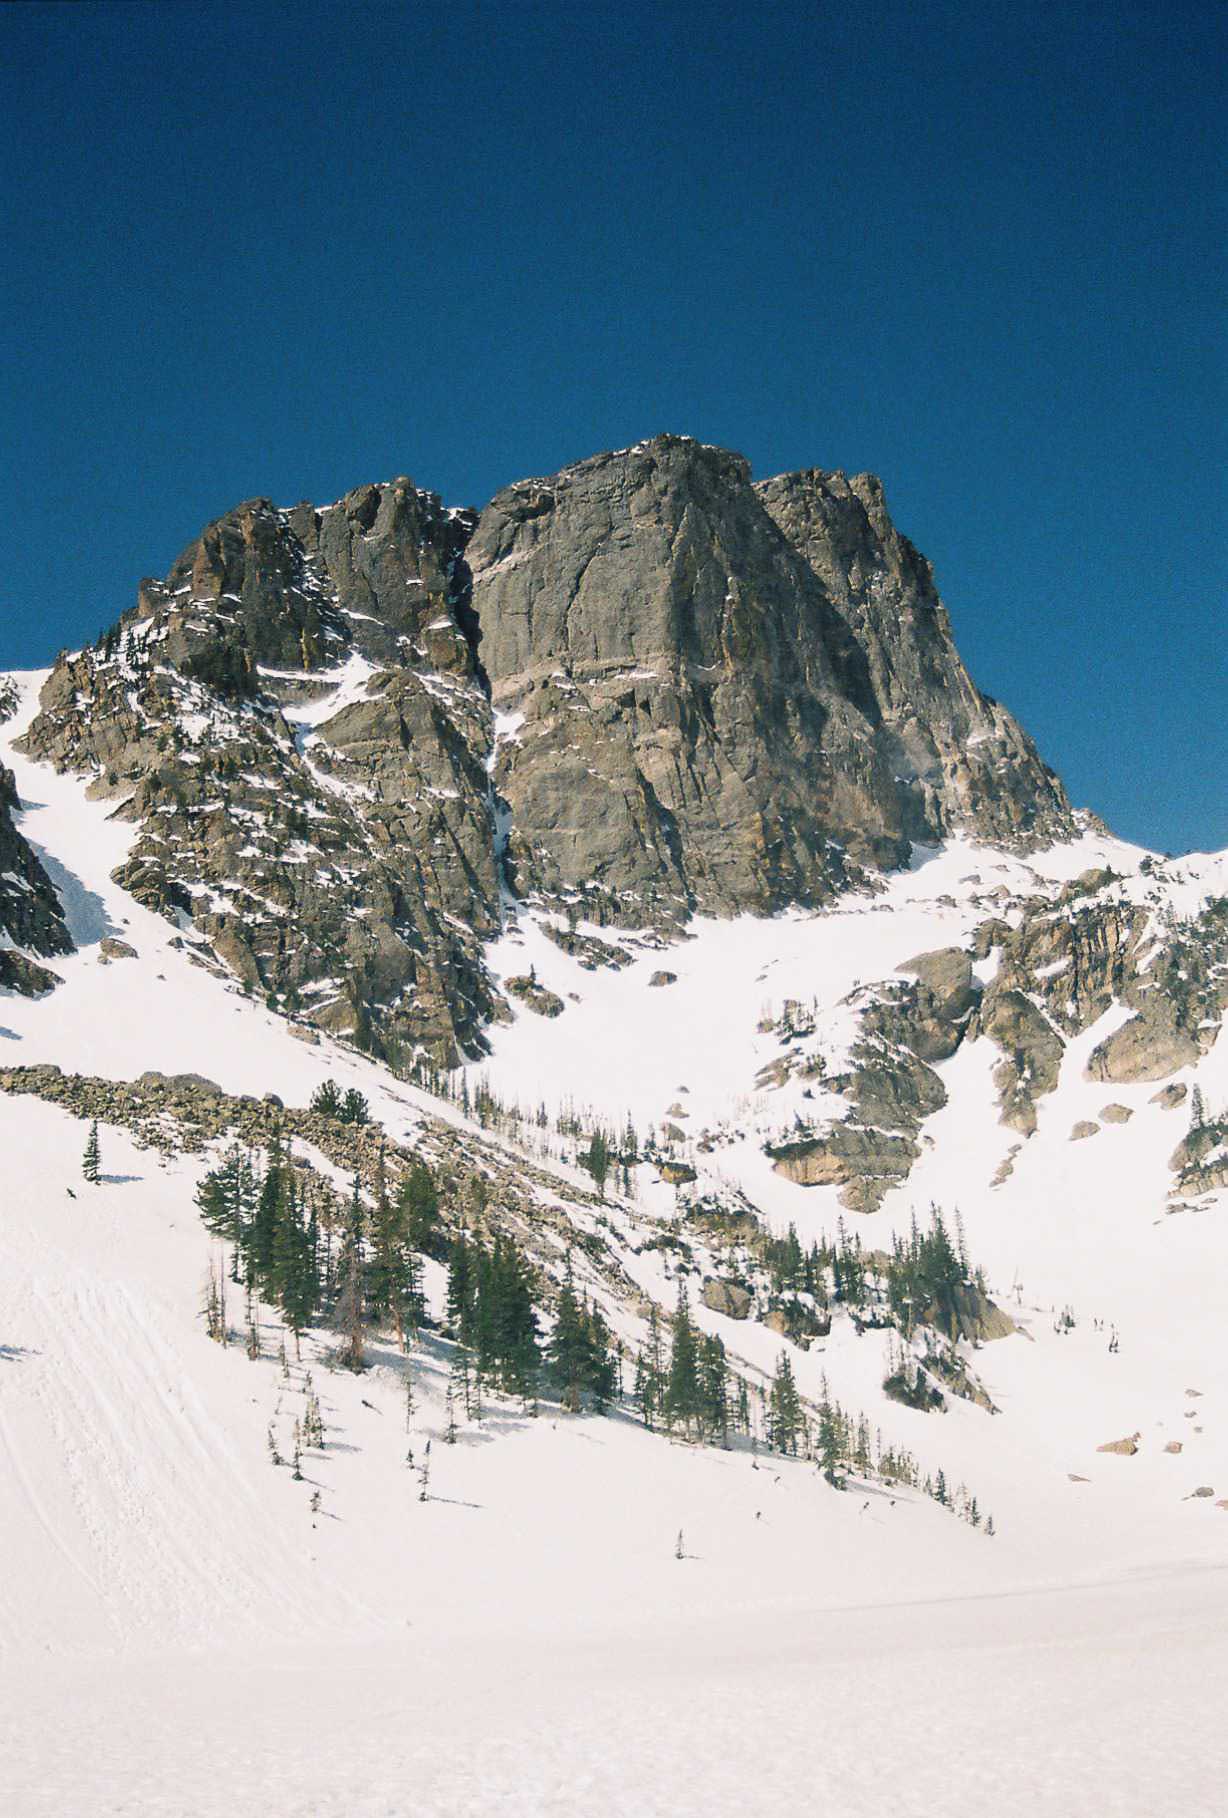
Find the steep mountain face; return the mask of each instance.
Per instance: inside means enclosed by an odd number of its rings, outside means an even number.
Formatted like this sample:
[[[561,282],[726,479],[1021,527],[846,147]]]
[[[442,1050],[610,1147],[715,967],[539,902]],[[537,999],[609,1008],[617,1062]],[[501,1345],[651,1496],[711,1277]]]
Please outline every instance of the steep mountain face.
[[[1041,762],[1034,745],[1008,712],[976,689],[956,649],[946,611],[937,593],[930,564],[892,524],[878,478],[809,470],[764,480],[755,489],[772,518],[819,579],[829,600],[846,622],[861,653],[878,717],[878,740],[904,793],[903,815],[911,838],[932,842],[963,828],[990,842],[1019,846],[1068,837],[1073,827],[1070,806],[1058,778]]]
[[[14,825],[13,813],[20,807],[12,773],[0,763],[0,987],[31,995],[50,989],[57,982],[56,975],[29,956],[53,957],[72,951],[73,943],[66,926],[59,898],[42,863]]]
[[[1058,838],[1073,828],[1066,796],[1012,719],[975,690],[957,656],[927,565],[891,526],[876,482],[797,474],[754,488],[742,458],[680,438],[663,437],[503,491],[484,512],[468,552],[485,669],[510,735],[500,741],[495,780],[512,813],[508,856],[519,891],[581,894],[590,913],[632,924],[650,913],[769,911],[788,904],[819,903],[868,867],[892,868],[906,861],[910,840],[937,840],[956,827],[1015,842]]]
[[[62,906],[44,866],[12,819],[21,806],[13,772],[0,762],[0,987],[32,996],[54,987],[58,977],[30,956],[51,957],[73,951],[73,943],[65,922]],[[12,717],[18,706],[17,690],[0,677],[0,725]]]
[[[926,564],[890,526],[876,482],[806,474],[754,486],[742,457],[669,435],[502,491],[483,513],[449,511],[406,479],[358,489],[327,509],[251,501],[210,525],[97,646],[58,661],[23,749],[62,768],[93,772],[92,788],[138,828],[121,880],[144,903],[180,918],[203,963],[223,963],[275,1005],[408,1064],[482,1051],[484,1024],[508,1012],[481,952],[501,923],[501,892],[624,929],[676,929],[696,910],[725,915],[816,904],[907,863],[912,844],[960,829],[1016,846],[1059,838],[1074,826],[1063,792],[1009,716],[977,693],[959,661]]]
[[[468,554],[494,706],[516,730],[499,744],[495,783],[511,809],[510,866],[519,892],[579,893],[605,917],[633,925],[657,915],[681,919],[695,907],[723,914],[821,900],[864,865],[895,866],[908,851],[895,786],[874,745],[875,706],[860,652],[814,579],[759,505],[742,458],[664,436],[634,449],[581,463],[544,482],[524,482],[498,495],[483,514]]]
[[[141,902],[181,918],[205,963],[221,961],[275,1004],[397,1056],[420,1050],[443,1057],[480,1041],[480,1025],[493,1011],[479,945],[497,926],[498,893],[490,787],[485,767],[489,714],[467,635],[467,578],[459,556],[473,522],[402,480],[358,490],[326,510],[251,502],[210,526],[178,559],[165,582],[144,582],[136,608],[95,648],[59,660],[22,748],[61,767],[94,772],[93,793],[121,799],[116,812],[139,827],[121,880]]]

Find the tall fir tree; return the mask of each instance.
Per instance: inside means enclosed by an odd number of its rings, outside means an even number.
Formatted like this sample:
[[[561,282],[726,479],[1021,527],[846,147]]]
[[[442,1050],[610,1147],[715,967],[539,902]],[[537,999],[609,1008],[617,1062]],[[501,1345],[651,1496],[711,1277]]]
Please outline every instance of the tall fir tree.
[[[95,1120],[91,1125],[84,1151],[82,1163],[83,1178],[90,1184],[100,1184],[100,1146],[98,1125]]]

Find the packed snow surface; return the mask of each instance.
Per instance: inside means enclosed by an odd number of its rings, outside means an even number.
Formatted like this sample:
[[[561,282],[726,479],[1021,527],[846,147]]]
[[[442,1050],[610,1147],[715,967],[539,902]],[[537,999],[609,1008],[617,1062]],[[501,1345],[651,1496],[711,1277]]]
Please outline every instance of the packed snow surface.
[[[809,1811],[901,1818],[992,1801],[1021,1813],[1185,1818],[1219,1809],[1228,1766],[1223,1707],[1228,1688],[1228,1389],[1223,1195],[1169,1214],[1166,1158],[1186,1125],[1144,1086],[1104,1088],[1081,1079],[1095,1030],[1075,1043],[1008,1180],[988,1184],[1016,1137],[997,1124],[986,1044],[969,1044],[941,1069],[950,1096],[912,1179],[868,1219],[845,1218],[873,1248],[934,1199],[961,1210],[971,1252],[1022,1330],[975,1353],[998,1414],[955,1400],[945,1416],[923,1416],[882,1397],[883,1335],[843,1325],[793,1361],[804,1393],[821,1380],[934,1469],[970,1485],[999,1528],[992,1540],[911,1491],[832,1490],[805,1461],[673,1445],[624,1417],[528,1416],[508,1402],[443,1446],[444,1346],[428,1337],[408,1362],[387,1342],[361,1378],[328,1368],[326,1333],[279,1361],[280,1330],[265,1310],[261,1359],[208,1342],[199,1313],[210,1248],[192,1199],[208,1157],[163,1158],[104,1125],[102,1183],[82,1183],[83,1122],[36,1098],[0,1096],[0,1807],[15,1818],[82,1813],[217,1818],[250,1808],[288,1818],[661,1817]],[[844,1041],[843,999],[923,951],[963,941],[983,914],[977,891],[1027,884],[1020,860],[960,846],[929,855],[877,897],[771,921],[701,922],[668,949],[643,946],[622,971],[584,971],[522,913],[490,954],[496,973],[535,972],[567,1005],[554,1021],[519,1012],[480,1069],[503,1095],[660,1125],[676,1103],[688,1132],[720,1136],[700,1166],[810,1241],[840,1216],[833,1190],[797,1188],[772,1172],[761,1141],[802,1109],[796,1087],[755,1086],[780,1039],[758,1028],[788,1000],[817,1005],[816,1040]],[[114,1079],[187,1071],[300,1105],[326,1076],[359,1088],[394,1138],[411,1141],[424,1115],[460,1116],[326,1038],[317,1048],[171,945],[177,932],[110,882],[133,831],[82,786],[6,751],[25,805],[20,826],[45,856],[79,946],[48,999],[0,998],[0,1066],[45,1062]],[[269,1460],[304,1408],[310,1370],[328,1436],[298,1482]],[[1132,876],[1141,854],[1094,836],[1027,862],[1042,877],[1072,877],[1106,859]],[[748,1367],[770,1371],[782,1342],[773,1331],[702,1313]],[[1134,1117],[1073,1145],[1068,1131],[1114,1098]],[[660,1252],[627,1256],[644,1288],[671,1301]],[[1199,1070],[1209,1101],[1228,1099],[1222,1041]],[[1191,906],[1221,877],[1213,860],[1188,862]],[[641,1206],[668,1216],[674,1194],[641,1172]],[[135,946],[138,960],[99,964],[105,934]],[[0,730],[6,748],[33,711],[34,675],[20,716]],[[1138,1433],[1135,1457],[1100,1453],[1101,1443]],[[418,1472],[429,1440],[433,1468],[425,1502]]]

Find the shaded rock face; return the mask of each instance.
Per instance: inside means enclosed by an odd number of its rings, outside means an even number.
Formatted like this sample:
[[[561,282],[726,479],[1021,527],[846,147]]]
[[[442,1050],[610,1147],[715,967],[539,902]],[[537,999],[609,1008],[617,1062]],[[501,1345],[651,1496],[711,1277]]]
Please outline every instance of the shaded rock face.
[[[962,826],[991,841],[1025,847],[1069,836],[1074,822],[1064,789],[1010,713],[976,689],[955,648],[948,616],[936,591],[931,565],[892,524],[878,478],[810,470],[765,480],[755,487],[767,510],[819,580],[828,599],[847,624],[859,651],[860,671],[872,692],[875,743],[899,783],[899,812],[908,837],[920,841],[939,840]]]
[[[72,952],[74,944],[65,923],[59,897],[39,858],[19,831],[13,817],[19,805],[13,774],[0,764],[0,936],[5,937],[0,949],[0,987],[28,995],[39,995],[58,983],[57,976],[30,957],[50,958]],[[10,945],[25,952],[11,952]]]
[[[326,511],[249,503],[211,526],[177,560],[165,582],[143,582],[137,604],[99,646],[59,660],[23,749],[60,767],[94,772],[93,793],[120,799],[116,812],[140,828],[119,880],[150,908],[189,919],[202,957],[222,964],[276,1005],[396,1058],[452,1061],[459,1047],[478,1052],[495,1000],[480,949],[499,924],[499,883],[489,777],[490,715],[468,618],[468,578],[460,555],[474,520],[400,480],[359,490]]]

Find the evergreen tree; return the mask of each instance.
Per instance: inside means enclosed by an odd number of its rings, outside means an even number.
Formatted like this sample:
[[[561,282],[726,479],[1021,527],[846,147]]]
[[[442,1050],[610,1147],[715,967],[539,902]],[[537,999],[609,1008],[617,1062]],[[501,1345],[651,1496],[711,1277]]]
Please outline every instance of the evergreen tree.
[[[97,1120],[91,1124],[83,1156],[82,1169],[84,1179],[91,1184],[100,1184],[100,1146]]]
[[[420,1161],[414,1161],[400,1186],[398,1201],[405,1223],[406,1239],[413,1250],[437,1258],[441,1256],[443,1235],[439,1212],[439,1196],[431,1171]]]
[[[347,1225],[338,1268],[340,1290],[335,1317],[337,1326],[346,1339],[343,1360],[347,1367],[356,1371],[363,1369],[365,1361],[363,1336],[366,1303],[364,1237],[364,1216],[359,1177],[355,1175]]]
[[[332,1079],[326,1079],[314,1092],[310,1101],[310,1109],[319,1115],[340,1120],[342,1113],[342,1096],[338,1087]]]
[[[769,1401],[769,1436],[772,1444],[782,1453],[796,1454],[799,1436],[804,1424],[801,1403],[788,1354],[781,1350],[771,1387]]]
[[[580,1305],[574,1289],[570,1259],[565,1280],[559,1296],[555,1326],[549,1342],[548,1355],[554,1372],[562,1386],[564,1407],[573,1412],[579,1411],[586,1363],[586,1351]]]
[[[615,1393],[616,1369],[608,1326],[599,1309],[577,1297],[569,1258],[565,1281],[559,1297],[555,1326],[548,1345],[548,1357],[554,1373],[562,1387],[563,1406],[574,1412],[580,1410],[585,1392],[590,1396],[597,1411],[603,1411]]]
[[[708,1434],[718,1439],[723,1446],[728,1446],[729,1409],[728,1404],[728,1375],[725,1350],[720,1337],[704,1335],[700,1338],[699,1354],[703,1423]]]
[[[689,1436],[700,1425],[703,1411],[703,1396],[700,1382],[697,1334],[691,1318],[685,1282],[680,1279],[673,1327],[669,1367],[665,1390],[665,1411],[671,1424],[678,1423]]]
[[[345,1093],[341,1103],[340,1116],[342,1121],[355,1125],[366,1125],[369,1121],[369,1109],[367,1101],[363,1094],[355,1088],[351,1087]]]
[[[592,1133],[588,1150],[579,1158],[582,1166],[592,1175],[600,1196],[604,1197],[605,1184],[609,1171],[611,1159],[610,1145],[604,1131],[599,1128]]]

